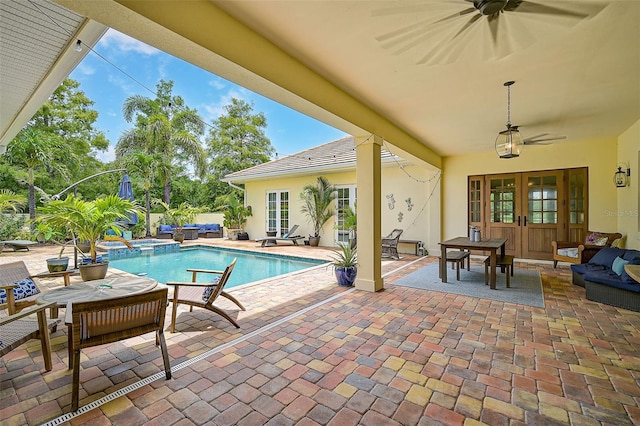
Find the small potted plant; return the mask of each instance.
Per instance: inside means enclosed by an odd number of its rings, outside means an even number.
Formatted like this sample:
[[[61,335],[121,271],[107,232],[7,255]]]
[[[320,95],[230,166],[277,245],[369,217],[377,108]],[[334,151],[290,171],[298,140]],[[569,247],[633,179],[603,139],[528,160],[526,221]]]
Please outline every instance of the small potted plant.
[[[349,232],[349,243],[353,249],[357,244],[357,214],[355,208],[356,208],[355,204],[353,209],[351,206],[347,206],[341,207],[338,211],[342,222],[340,226],[336,226],[337,229],[345,230]]]
[[[335,255],[332,257],[334,270],[338,284],[342,286],[352,286],[357,276],[357,248],[351,246],[351,244],[344,244],[339,244],[340,250],[335,252]]]

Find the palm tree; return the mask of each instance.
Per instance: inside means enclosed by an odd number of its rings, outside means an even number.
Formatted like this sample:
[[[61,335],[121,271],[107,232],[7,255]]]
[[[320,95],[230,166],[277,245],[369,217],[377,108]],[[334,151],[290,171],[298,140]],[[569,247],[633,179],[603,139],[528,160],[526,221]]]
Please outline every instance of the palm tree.
[[[308,216],[314,227],[314,237],[319,238],[321,229],[328,220],[334,215],[333,202],[336,197],[336,190],[334,185],[330,184],[328,180],[323,176],[318,176],[316,185],[308,184],[303,187],[303,191],[300,195],[300,200],[302,201],[301,212]]]
[[[195,110],[186,107],[181,97],[171,96],[171,92],[173,85],[172,81],[166,82],[161,80],[157,87],[157,99],[152,99],[139,95],[135,95],[126,99],[123,108],[123,116],[128,123],[136,119],[135,128],[121,136],[118,142],[117,151],[123,156],[129,155],[135,151],[141,151],[148,155],[159,155],[164,166],[156,169],[157,174],[162,180],[164,188],[164,202],[170,204],[171,181],[175,166],[186,164],[192,165],[196,174],[203,178],[206,171],[206,155],[198,137],[204,133],[204,123]]]
[[[6,156],[11,164],[21,166],[26,169],[27,176],[26,181],[29,191],[28,198],[28,202],[30,221],[35,218],[36,205],[35,192],[35,173],[38,168],[45,168],[56,171],[66,178],[68,178],[67,168],[64,163],[55,160],[55,153],[61,149],[59,141],[53,135],[26,127],[19,132],[18,136],[8,144],[7,149]]]
[[[0,189],[0,213],[11,210],[15,213],[27,202],[27,198],[21,195],[16,194],[12,191],[7,189]]]

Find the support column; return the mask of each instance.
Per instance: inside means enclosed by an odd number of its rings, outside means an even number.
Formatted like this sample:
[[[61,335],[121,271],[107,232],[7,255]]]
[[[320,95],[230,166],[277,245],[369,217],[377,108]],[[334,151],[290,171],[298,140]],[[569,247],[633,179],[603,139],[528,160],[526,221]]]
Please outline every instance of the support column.
[[[358,273],[355,285],[356,289],[374,292],[382,290],[384,286],[382,276],[381,255],[381,154],[382,138],[378,136],[359,137],[355,138],[356,149],[357,193]]]

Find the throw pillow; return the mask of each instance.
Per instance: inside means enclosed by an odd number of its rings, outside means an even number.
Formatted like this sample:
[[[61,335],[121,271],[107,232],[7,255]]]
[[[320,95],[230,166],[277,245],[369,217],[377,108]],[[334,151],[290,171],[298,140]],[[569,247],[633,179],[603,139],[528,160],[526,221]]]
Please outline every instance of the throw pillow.
[[[630,262],[619,257],[616,257],[614,261],[612,267],[612,269],[618,276],[622,276],[621,275],[624,270],[624,265],[628,264]]]
[[[596,240],[599,238],[600,238],[600,233],[594,232],[589,234],[588,234],[585,239],[585,244],[590,245],[594,245]]]
[[[214,285],[206,287],[202,295],[202,298],[205,303],[208,301],[216,287],[221,278],[220,274],[219,276],[217,276],[212,280],[212,284],[214,284]]]
[[[26,278],[22,280],[14,283],[18,285],[13,290],[15,300],[19,300],[33,295],[39,294],[40,290],[30,278]],[[7,303],[7,296],[5,290],[0,290],[0,304]]]

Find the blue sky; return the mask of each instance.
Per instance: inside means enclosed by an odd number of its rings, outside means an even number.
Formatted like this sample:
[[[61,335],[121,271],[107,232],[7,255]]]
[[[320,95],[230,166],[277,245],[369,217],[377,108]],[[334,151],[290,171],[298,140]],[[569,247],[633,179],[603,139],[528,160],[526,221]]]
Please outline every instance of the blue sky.
[[[114,148],[121,133],[131,127],[122,117],[121,108],[126,98],[133,95],[140,95],[152,98],[156,97],[148,89],[155,91],[156,84],[162,79],[174,81],[173,94],[181,96],[189,107],[195,108],[206,122],[211,123],[224,112],[223,107],[229,103],[232,97],[239,98],[253,104],[254,113],[263,112],[267,119],[266,134],[280,157],[341,138],[345,133],[208,72],[118,32],[110,29],[93,49],[109,60],[110,64],[91,51],[71,74],[71,78],[81,83],[80,89],[94,102],[93,108],[100,113],[96,126],[105,133],[111,144],[109,152],[99,155],[104,162],[114,160]]]

